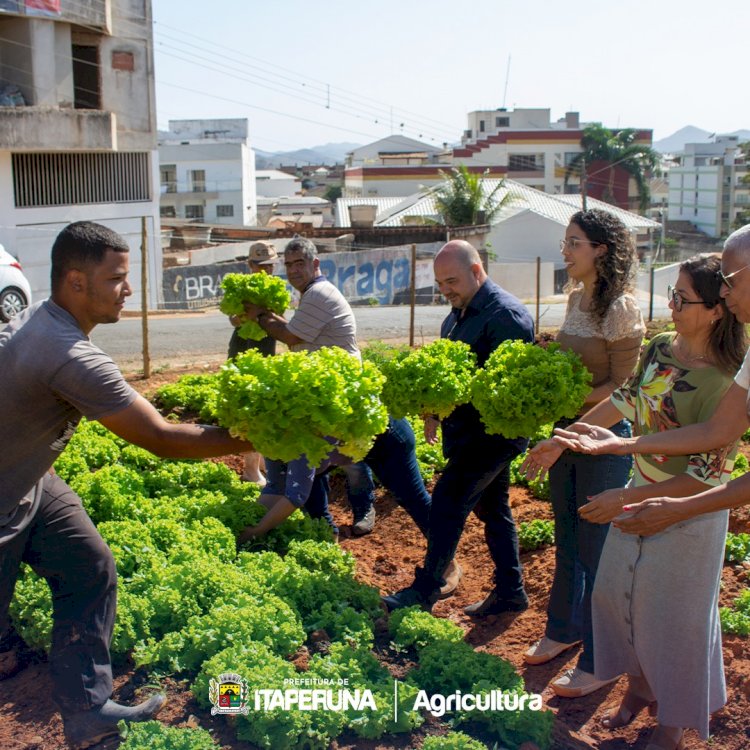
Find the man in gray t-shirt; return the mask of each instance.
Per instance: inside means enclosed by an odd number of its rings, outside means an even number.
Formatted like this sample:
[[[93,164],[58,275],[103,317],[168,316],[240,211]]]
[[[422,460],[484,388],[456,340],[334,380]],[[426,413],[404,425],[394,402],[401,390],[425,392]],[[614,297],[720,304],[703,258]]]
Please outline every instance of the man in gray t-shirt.
[[[174,425],[163,419],[153,406],[129,386],[112,360],[90,341],[89,334],[98,323],[116,323],[131,289],[128,282],[128,246],[123,238],[105,227],[89,222],[76,222],[60,232],[52,248],[51,298],[24,311],[0,332],[0,371],[4,375],[0,396],[0,528],[0,680],[18,671],[21,640],[9,624],[8,609],[22,561],[27,563],[51,584],[54,612],[52,646],[49,657],[54,699],[62,715],[66,739],[73,747],[87,747],[116,732],[119,720],[140,721],[153,718],[163,705],[165,696],[156,696],[138,706],[126,707],[111,701],[112,679],[109,651],[116,609],[116,571],[112,554],[84,510],[80,499],[50,468],[73,435],[82,416],[98,421],[121,437],[165,458],[200,458],[252,450],[251,444],[230,437],[224,429],[199,425]]]
[[[260,306],[250,305],[246,307],[247,316],[256,321],[270,336],[287,344],[292,351],[307,350],[312,351],[328,346],[337,346],[361,359],[356,337],[356,323],[351,307],[339,290],[320,271],[316,248],[312,240],[296,237],[287,244],[284,254],[284,263],[288,281],[301,295],[297,309],[289,321]],[[344,467],[353,515],[352,533],[358,536],[371,532],[375,522],[374,485],[371,471],[365,463],[359,462]],[[315,517],[323,517],[333,524],[327,507],[327,477],[316,477],[307,510]]]

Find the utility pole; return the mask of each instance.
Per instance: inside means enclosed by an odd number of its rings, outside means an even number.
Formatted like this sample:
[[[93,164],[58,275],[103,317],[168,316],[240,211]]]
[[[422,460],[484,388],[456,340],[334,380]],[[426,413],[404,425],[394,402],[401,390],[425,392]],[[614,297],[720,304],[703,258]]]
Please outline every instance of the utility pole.
[[[587,185],[586,162],[585,157],[583,157],[581,161],[581,183],[582,205],[582,210],[585,211],[587,210]]]

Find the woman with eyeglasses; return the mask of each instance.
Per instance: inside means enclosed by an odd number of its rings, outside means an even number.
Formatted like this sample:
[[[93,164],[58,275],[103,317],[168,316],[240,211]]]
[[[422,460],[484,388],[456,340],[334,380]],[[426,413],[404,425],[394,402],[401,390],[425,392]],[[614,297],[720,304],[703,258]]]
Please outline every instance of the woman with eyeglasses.
[[[576,213],[572,218],[561,243],[561,251],[569,276],[567,313],[556,340],[564,347],[577,353],[592,374],[592,389],[584,405],[583,412],[606,399],[630,377],[637,363],[645,328],[639,307],[632,293],[637,257],[629,231],[619,219],[607,211],[593,209]],[[580,518],[577,511],[592,496],[611,488],[620,488],[628,481],[633,460],[616,456],[587,456],[567,452],[550,470],[551,499],[555,519],[556,567],[547,610],[546,634],[525,653],[526,662],[533,665],[545,663],[582,641],[583,646],[575,668],[566,672],[552,683],[553,691],[564,697],[583,697],[606,684],[594,676],[594,658],[590,600],[599,560],[608,528]],[[530,452],[525,464],[531,473],[536,473],[535,459],[538,454],[563,453],[553,441],[546,441]],[[613,433],[624,437],[631,436],[630,422],[619,417],[611,422]],[[556,426],[567,426],[572,420],[564,420]]]
[[[671,750],[684,747],[683,729],[695,728],[705,740],[708,736],[710,714],[726,703],[718,606],[718,597],[728,517],[726,510],[689,520],[650,538],[627,534],[615,526],[610,528],[602,553],[592,600],[596,678],[609,681],[626,672],[629,685],[620,705],[603,720],[611,730],[629,724],[642,709],[649,708],[659,720],[646,750]],[[613,422],[620,415],[632,419],[637,435],[652,434],[707,420],[731,384],[746,350],[745,330],[720,297],[719,258],[712,256],[683,262],[675,287],[668,290],[675,332],[658,334],[650,341],[630,382],[584,416],[582,422],[554,438],[564,447],[576,449],[579,434]],[[624,505],[658,495],[686,496],[729,480],[737,446],[729,446],[718,450],[681,456],[637,455],[633,479],[625,489],[602,492],[581,508],[580,515],[591,523],[607,523],[621,514]]]

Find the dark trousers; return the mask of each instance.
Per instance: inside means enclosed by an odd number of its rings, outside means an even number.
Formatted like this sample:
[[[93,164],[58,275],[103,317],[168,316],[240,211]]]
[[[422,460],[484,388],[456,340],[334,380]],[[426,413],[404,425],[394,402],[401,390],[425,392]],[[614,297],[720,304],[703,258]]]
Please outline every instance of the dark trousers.
[[[112,694],[112,677],[109,648],[116,615],[116,570],[112,554],[83,508],[80,499],[57,475],[45,476],[43,496],[34,519],[19,535],[0,545],[0,634],[10,631],[8,610],[19,572],[20,562],[26,562],[50,584],[53,602],[53,630],[49,662],[53,685],[53,697],[64,716],[103,704]]]
[[[365,462],[373,471],[382,485],[394,495],[401,506],[407,511],[423,534],[427,537],[431,505],[431,499],[426,489],[420,473],[415,451],[416,441],[411,425],[405,418],[397,419],[389,418],[388,429],[376,438],[372,448],[365,458]]]
[[[363,462],[341,466],[346,472],[350,501],[356,517],[358,509],[366,511],[374,500],[372,472],[374,472],[381,484],[395,496],[398,502],[411,516],[423,534],[427,534],[431,502],[420,473],[415,451],[416,440],[408,420],[389,418],[388,428],[376,438],[370,451]],[[324,518],[336,529],[328,508],[328,479],[326,474],[316,475],[305,509],[313,518]]]
[[[330,489],[327,473],[316,475],[313,481],[308,499],[303,507],[304,512],[308,513],[312,518],[326,520],[333,530],[334,534],[338,534],[339,529],[335,523],[329,509],[328,498]]]
[[[583,648],[578,661],[578,668],[590,673],[594,672],[593,636],[591,618],[591,596],[602,551],[609,529],[609,524],[588,523],[578,515],[578,509],[589,501],[589,497],[609,489],[624,487],[628,483],[633,457],[609,455],[593,456],[566,451],[550,470],[551,499],[555,520],[555,572],[548,605],[546,635],[553,640],[566,643],[582,640]],[[627,437],[631,435],[630,423],[624,420],[611,428],[616,435]]]
[[[522,443],[488,439],[485,445],[473,441],[457,448],[451,456],[433,490],[428,532],[428,547],[423,567],[417,569],[414,586],[425,598],[434,598],[443,582],[442,574],[455,553],[469,514],[473,511],[484,524],[485,537],[494,565],[494,584],[500,596],[506,599],[517,599],[525,596],[523,586],[516,527],[509,507],[509,464],[524,448]]]

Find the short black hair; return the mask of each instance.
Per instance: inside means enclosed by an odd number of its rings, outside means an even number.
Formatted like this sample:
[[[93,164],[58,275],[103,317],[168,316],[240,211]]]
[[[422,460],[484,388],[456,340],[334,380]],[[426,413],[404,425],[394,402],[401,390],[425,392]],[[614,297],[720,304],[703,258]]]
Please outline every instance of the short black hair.
[[[59,233],[53,245],[51,253],[51,290],[57,290],[69,270],[83,270],[92,265],[99,265],[109,249],[119,252],[129,252],[129,246],[121,235],[105,226],[89,221],[78,221],[70,224]]]

